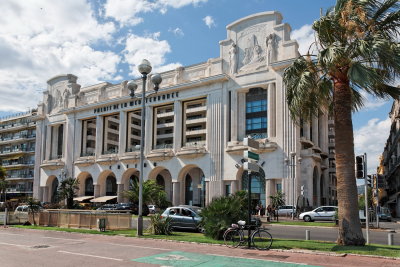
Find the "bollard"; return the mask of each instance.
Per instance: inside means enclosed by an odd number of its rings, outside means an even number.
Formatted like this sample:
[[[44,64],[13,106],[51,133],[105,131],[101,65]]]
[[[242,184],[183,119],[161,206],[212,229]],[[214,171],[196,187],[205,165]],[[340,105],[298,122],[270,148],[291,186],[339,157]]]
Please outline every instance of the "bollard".
[[[310,230],[306,230],[306,240],[310,240]]]
[[[9,209],[5,208],[4,222],[4,226],[5,228],[7,224],[8,214],[8,210]]]
[[[394,234],[392,233],[388,233],[388,245],[391,246],[393,245]]]

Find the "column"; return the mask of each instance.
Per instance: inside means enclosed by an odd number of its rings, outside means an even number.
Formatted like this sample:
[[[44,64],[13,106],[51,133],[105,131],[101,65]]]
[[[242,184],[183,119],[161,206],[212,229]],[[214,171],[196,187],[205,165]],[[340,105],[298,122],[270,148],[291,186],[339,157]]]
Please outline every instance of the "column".
[[[127,127],[127,120],[126,122],[127,113],[123,111],[120,111],[119,117],[120,115],[119,128],[119,153],[117,154],[121,155],[126,152],[126,143],[127,137],[126,139]]]
[[[238,105],[238,95],[237,91],[233,91],[232,89],[231,94],[231,111],[230,109],[231,115],[231,126],[230,124],[231,130],[231,141],[238,141],[238,112],[239,114]]]
[[[174,111],[175,115],[174,122],[174,138],[173,136],[174,142],[174,152],[179,151],[182,146],[182,133],[183,121],[185,121],[186,120],[182,118],[182,106],[180,101],[175,101],[174,104]]]
[[[210,182],[208,181],[204,182],[206,183],[206,189],[205,204],[206,206],[209,205],[212,199],[210,199]]]
[[[152,117],[153,119],[153,108],[149,106],[146,106],[145,111],[145,137],[144,146],[145,144],[144,150],[145,154],[147,154],[151,152],[153,143],[152,145],[153,131],[152,133],[153,128],[152,121],[153,123]]]
[[[238,139],[242,141],[245,136],[245,132],[246,118],[245,120],[246,110],[245,106],[246,104],[246,93],[240,93],[242,92],[238,93],[238,107],[236,112],[238,113],[238,117],[237,120],[238,124],[237,131]]]
[[[94,196],[95,198],[100,197],[100,185],[98,184],[94,184]]]
[[[271,199],[270,196],[275,194],[274,189],[274,183],[273,179],[267,179],[266,182],[266,205],[269,206],[267,205],[272,205]]]
[[[237,192],[238,190],[237,186],[238,182],[239,181],[234,180],[232,181],[231,182],[231,194],[233,194]]]
[[[75,131],[75,118],[74,114],[71,114],[67,116],[67,117],[64,129],[63,138],[63,155],[65,160],[65,164],[67,169],[67,176],[74,178],[73,167],[73,163],[75,159],[75,147],[77,143]]]
[[[268,123],[269,121],[268,130],[268,137],[276,137],[276,94],[275,83],[272,83],[268,85],[268,104],[267,108],[268,112]]]
[[[45,202],[49,202],[49,198],[48,194],[49,192],[47,191],[49,191],[47,186],[43,186],[42,188],[41,186],[42,196],[42,201]]]
[[[123,195],[124,189],[124,185],[122,184],[117,184],[117,201],[118,203],[122,203],[124,198]]]
[[[45,142],[46,143],[45,148],[45,160],[49,160],[51,158],[51,154],[52,148],[51,150],[52,138],[52,130],[51,132],[52,127],[49,125],[47,125],[46,133],[46,137]]]
[[[174,206],[176,206],[180,204],[180,183],[178,182],[173,182],[173,201],[172,201]]]
[[[102,155],[103,141],[103,128],[104,124],[103,117],[101,116],[97,116],[96,119],[96,143],[95,154],[96,158],[97,158]]]

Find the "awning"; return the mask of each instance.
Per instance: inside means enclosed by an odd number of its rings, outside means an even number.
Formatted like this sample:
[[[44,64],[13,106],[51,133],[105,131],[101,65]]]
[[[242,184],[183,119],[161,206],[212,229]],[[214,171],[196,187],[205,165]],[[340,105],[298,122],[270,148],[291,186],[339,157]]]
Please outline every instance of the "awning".
[[[77,197],[72,200],[77,201],[79,202],[84,201],[95,197],[93,196],[80,196],[82,197]]]
[[[389,200],[386,202],[387,204],[392,203],[397,203],[397,198],[400,194],[400,192],[396,192],[396,193],[390,196],[389,195]]]
[[[96,198],[95,198],[91,200],[90,201],[90,202],[101,203],[117,198],[117,196],[104,196]]]

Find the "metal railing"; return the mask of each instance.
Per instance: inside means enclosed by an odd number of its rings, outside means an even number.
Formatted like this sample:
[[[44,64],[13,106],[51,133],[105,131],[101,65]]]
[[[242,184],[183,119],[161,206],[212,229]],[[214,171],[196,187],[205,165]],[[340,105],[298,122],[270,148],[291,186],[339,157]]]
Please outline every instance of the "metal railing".
[[[155,145],[153,149],[171,149],[173,148],[173,144],[158,144],[160,145]]]

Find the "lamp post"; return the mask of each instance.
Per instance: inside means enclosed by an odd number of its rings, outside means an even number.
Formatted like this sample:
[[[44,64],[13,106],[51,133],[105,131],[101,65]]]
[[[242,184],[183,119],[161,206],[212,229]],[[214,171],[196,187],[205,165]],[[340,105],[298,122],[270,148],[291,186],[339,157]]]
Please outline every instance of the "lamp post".
[[[144,165],[145,129],[145,104],[146,94],[145,96],[146,88],[146,83],[148,74],[153,70],[149,61],[144,58],[141,63],[138,67],[139,72],[142,74],[142,87],[141,102],[142,106],[141,115],[141,137],[140,148],[139,187],[139,205],[138,209],[137,232],[138,237],[143,235],[143,216],[142,218],[143,210],[143,178],[144,173],[143,169]],[[154,90],[157,92],[159,88],[159,84],[162,82],[162,78],[160,74],[155,74],[151,76],[151,80],[154,85]],[[135,97],[135,91],[138,86],[133,81],[129,81],[127,86],[130,91],[130,95],[132,98]]]
[[[290,152],[290,160],[291,161],[287,160],[288,165],[291,169],[290,175],[292,188],[291,196],[292,194],[292,220],[294,220],[295,216],[295,211],[294,211],[296,203],[295,198],[295,169],[296,165],[295,160],[296,152],[292,152],[294,151]],[[301,163],[301,157],[298,157],[298,161],[300,165]]]

